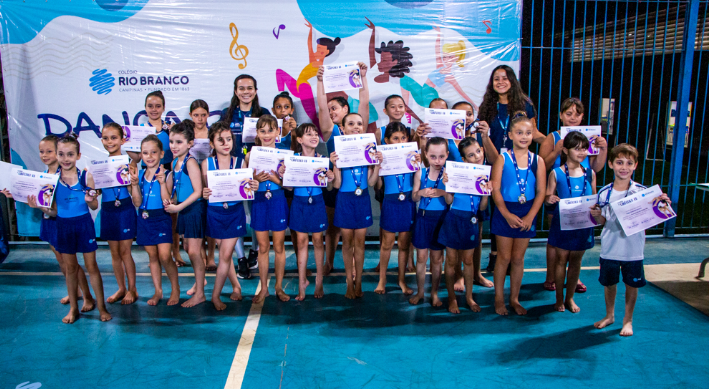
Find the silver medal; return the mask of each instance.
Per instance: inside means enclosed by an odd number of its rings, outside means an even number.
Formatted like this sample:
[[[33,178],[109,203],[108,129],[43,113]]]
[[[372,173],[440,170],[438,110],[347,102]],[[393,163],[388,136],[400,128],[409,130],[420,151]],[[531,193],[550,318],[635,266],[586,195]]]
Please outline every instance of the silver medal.
[[[50,218],[49,215],[43,213],[43,218],[45,219],[49,219]]]
[[[223,204],[223,208],[226,209],[230,208],[229,207],[228,203],[224,202]]]
[[[308,203],[311,204],[312,204],[313,200],[312,197],[309,197],[308,199]]]
[[[87,194],[91,197],[96,197],[97,193],[96,190],[92,189],[88,190]]]
[[[148,219],[149,215],[148,211],[146,210],[145,209],[142,213],[142,218],[144,219]]]
[[[268,200],[270,200],[272,198],[272,194],[270,190],[267,190],[265,194],[265,198]]]
[[[521,204],[525,204],[527,200],[526,201],[526,196],[523,194],[521,194],[518,198],[519,203]]]
[[[121,205],[121,201],[119,200],[115,200],[114,204],[116,208],[117,207],[120,207]]]
[[[399,202],[400,201],[404,201],[406,198],[405,194],[404,193],[400,193],[398,197]]]
[[[356,196],[361,196],[363,192],[363,190],[359,187],[357,187],[354,193],[355,193]]]
[[[474,215],[471,219],[471,223],[474,224],[478,223],[477,222],[477,219]]]

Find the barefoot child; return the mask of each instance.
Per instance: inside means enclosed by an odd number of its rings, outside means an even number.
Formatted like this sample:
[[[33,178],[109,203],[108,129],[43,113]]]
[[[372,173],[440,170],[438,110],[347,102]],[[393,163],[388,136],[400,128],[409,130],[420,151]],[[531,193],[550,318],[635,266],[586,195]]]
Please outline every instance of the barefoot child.
[[[644,230],[628,237],[624,232],[621,225],[609,204],[646,188],[632,181],[632,176],[637,166],[638,152],[635,147],[624,143],[616,146],[610,151],[608,165],[614,171],[614,182],[603,187],[598,193],[598,206],[592,210],[592,214],[598,223],[604,225],[601,236],[600,272],[599,281],[604,287],[606,310],[606,316],[594,324],[596,328],[601,329],[614,323],[615,313],[615,301],[620,273],[626,286],[625,307],[621,336],[633,336],[632,321],[639,288],[646,285],[643,266],[645,237]],[[669,198],[664,194],[659,198],[670,204]]]
[[[137,300],[138,296],[136,285],[136,268],[131,252],[131,246],[136,235],[137,226],[136,211],[127,186],[114,187],[102,189],[101,220],[101,226],[100,237],[107,241],[111,252],[112,264],[119,290],[107,299],[108,304],[119,301],[123,304],[131,304]],[[101,142],[111,158],[112,157],[121,155],[121,146],[125,143],[123,128],[116,123],[107,123],[102,130]],[[125,284],[126,276],[128,281],[128,290]]]
[[[386,274],[392,249],[398,232],[398,284],[404,294],[409,295],[413,293],[412,289],[407,286],[405,279],[405,273],[411,247],[411,231],[416,211],[416,206],[412,199],[413,182],[414,173],[391,175],[378,178],[377,187],[384,187],[384,197],[382,202],[381,219],[380,223],[382,236],[379,269],[379,283],[374,293],[382,294],[386,293]],[[384,140],[383,144],[390,144],[405,143],[409,141],[409,131],[401,122],[391,122],[385,127]],[[421,157],[416,153],[416,163],[421,163]]]
[[[426,265],[430,251],[431,263],[431,303],[435,308],[442,305],[437,293],[440,280],[444,246],[439,243],[439,234],[448,209],[448,205],[445,200],[445,185],[442,181],[446,161],[449,155],[447,139],[438,137],[428,138],[424,148],[424,158],[430,163],[429,168],[421,170],[415,174],[412,191],[412,198],[414,202],[419,202],[419,208],[415,218],[412,241],[412,245],[417,249],[416,259],[417,292],[408,302],[413,305],[418,304],[424,297]]]
[[[492,171],[493,190],[492,195],[497,208],[492,217],[490,232],[496,236],[498,253],[494,274],[495,298],[495,310],[500,315],[508,315],[504,299],[504,286],[508,266],[511,264],[510,277],[510,306],[519,315],[524,315],[528,312],[519,304],[519,295],[524,269],[524,257],[530,239],[536,235],[536,216],[543,204],[546,185],[544,161],[528,150],[532,143],[535,129],[531,120],[523,115],[511,119],[509,135],[514,147],[501,154],[493,166]]]
[[[162,286],[162,268],[164,268],[170,281],[172,290],[167,305],[176,305],[179,301],[180,293],[177,268],[170,255],[172,243],[172,221],[170,215],[164,211],[165,204],[169,202],[169,195],[165,169],[160,165],[164,154],[162,143],[157,136],[150,134],[141,143],[141,157],[147,168],[138,172],[136,168],[131,165],[131,192],[134,206],[138,207],[137,236],[137,244],[144,247],[149,256],[150,271],[155,289],[155,295],[148,301],[148,305],[156,306],[163,297]]]
[[[192,307],[206,301],[204,292],[205,280],[205,264],[201,255],[201,250],[206,228],[206,202],[202,201],[202,179],[199,164],[189,153],[190,148],[194,145],[194,137],[193,122],[188,119],[172,127],[170,135],[170,147],[175,159],[172,164],[172,173],[168,179],[168,188],[171,188],[170,203],[165,206],[165,211],[171,214],[178,214],[177,227],[177,234],[183,237],[186,249],[194,270],[195,278],[194,295],[182,304],[183,307]]]
[[[594,228],[563,231],[560,226],[560,219],[558,205],[555,210],[550,229],[548,241],[556,252],[556,286],[556,301],[554,308],[558,311],[564,311],[566,306],[572,313],[578,313],[580,309],[573,300],[574,294],[578,286],[578,280],[581,268],[581,262],[584,252],[594,246]],[[546,204],[555,206],[562,199],[593,195],[596,190],[596,177],[592,169],[583,167],[582,163],[587,157],[589,142],[585,135],[580,132],[572,132],[566,136],[563,142],[563,153],[561,159],[561,166],[553,169],[547,181]],[[567,288],[566,299],[564,299],[564,287],[566,281]],[[568,261],[568,278],[566,267]]]
[[[467,304],[473,312],[479,312],[480,308],[473,298],[473,281],[479,270],[479,257],[477,269],[474,265],[474,251],[480,248],[482,231],[481,226],[487,208],[489,196],[481,196],[458,193],[445,193],[446,203],[450,205],[450,209],[445,218],[439,237],[439,244],[446,246],[445,274],[448,293],[449,313],[460,313],[457,302],[454,286],[456,279],[456,269],[460,269],[460,263],[464,263],[464,271],[463,271]],[[459,144],[459,151],[465,163],[483,164],[484,159],[484,152],[476,140],[470,137],[465,137]],[[444,173],[442,181],[445,186],[448,182],[448,175]],[[491,191],[491,183],[487,182],[486,188]]]
[[[294,195],[290,211],[289,227],[295,235],[297,242],[297,254],[299,281],[299,293],[295,300],[304,301],[307,284],[306,269],[308,257],[308,235],[312,233],[312,241],[316,267],[316,282],[314,298],[322,298],[324,294],[323,287],[324,248],[323,243],[323,234],[328,228],[327,215],[321,187],[315,186],[311,187],[298,187],[293,189]],[[310,123],[304,123],[291,132],[292,140],[292,148],[295,156],[316,157],[321,157],[315,150],[320,140],[316,127]],[[335,176],[333,170],[328,170],[326,174],[329,188]]]

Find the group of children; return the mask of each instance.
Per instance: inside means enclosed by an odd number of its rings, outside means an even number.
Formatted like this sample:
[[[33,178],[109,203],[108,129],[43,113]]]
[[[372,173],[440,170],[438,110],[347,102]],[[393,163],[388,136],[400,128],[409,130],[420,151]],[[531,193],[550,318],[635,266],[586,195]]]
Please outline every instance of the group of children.
[[[467,305],[474,313],[481,310],[473,298],[473,282],[495,288],[495,312],[508,315],[503,288],[508,273],[510,277],[509,307],[520,316],[527,313],[519,301],[525,254],[530,238],[534,237],[537,214],[545,203],[551,211],[548,260],[550,262],[545,288],[557,291],[554,309],[579,312],[574,300],[584,251],[594,246],[593,228],[565,231],[560,229],[559,212],[553,208],[560,200],[596,194],[596,173],[606,164],[606,141],[598,137],[596,145],[602,153],[588,158],[589,139],[578,131],[561,138],[556,131],[548,135],[538,156],[529,150],[537,133],[536,123],[523,113],[516,113],[504,128],[506,141],[511,139],[512,148],[484,150],[486,132],[491,127],[475,118],[472,105],[466,102],[453,105],[467,112],[466,137],[460,141],[426,136],[431,128],[424,122],[415,131],[401,123],[407,103],[398,95],[388,96],[383,112],[389,117],[389,124],[376,130],[378,144],[419,142],[420,153],[415,160],[423,165],[417,172],[380,177],[381,152],[376,153],[378,165],[338,168],[333,137],[366,133],[369,120],[366,65],[360,63],[362,88],[359,91],[359,112],[352,112],[346,99],[338,95],[328,100],[322,84],[322,68],[318,71],[319,124],[305,123],[298,126],[293,117],[293,101],[286,91],[280,94],[273,101],[273,113],[259,105],[255,78],[242,74],[234,82],[234,96],[219,120],[208,127],[209,108],[202,99],[190,105],[190,118],[171,126],[161,119],[166,103],[161,92],[151,92],[146,99],[147,124],[156,128],[156,134],[144,138],[139,153],[129,152],[131,185],[94,190],[92,174],[78,170],[81,148],[75,134],[59,138],[50,134],[39,143],[40,156],[48,171],[60,176],[53,207],[41,208],[35,198],[28,198],[29,205],[43,212],[40,237],[50,244],[65,275],[69,296],[61,301],[71,305],[63,322],[74,323],[80,313],[77,300],[83,297],[82,313],[98,307],[102,321],[110,320],[103,295],[103,284],[96,261],[96,236],[89,209],[96,210],[101,199],[101,238],[108,242],[119,290],[106,300],[130,305],[138,299],[135,264],[130,251],[134,239],[148,254],[155,293],[147,302],[156,306],[162,298],[162,271],[165,270],[172,288],[167,305],[178,304],[181,294],[176,263],[172,257],[173,245],[181,237],[195,274],[195,282],[182,306],[192,307],[205,301],[205,270],[214,268],[214,253],[218,244],[218,265],[211,300],[218,311],[227,307],[219,298],[228,277],[234,300],[242,300],[239,278],[250,278],[250,269],[258,269],[262,287],[253,302],[261,302],[268,296],[269,253],[272,245],[275,256],[275,293],[282,302],[291,299],[282,289],[285,269],[285,229],[290,229],[298,263],[299,291],[296,300],[305,299],[309,240],[316,260],[315,298],[324,296],[323,278],[332,269],[332,262],[340,234],[349,299],[361,297],[366,231],[373,223],[370,187],[381,204],[380,280],[375,292],[386,293],[386,269],[395,240],[398,242],[398,285],[414,306],[424,298],[426,266],[430,256],[431,302],[434,307],[443,305],[437,293],[444,263],[449,312],[460,313],[454,293],[463,286]],[[614,300],[620,272],[627,287],[626,314],[621,335],[632,335],[632,314],[638,288],[645,284],[642,267],[644,234],[626,236],[608,204],[645,187],[631,180],[638,159],[637,149],[625,143],[616,146],[607,154],[608,166],[614,171],[615,180],[597,192],[598,200],[591,213],[598,224],[606,224],[601,235],[601,283],[605,288],[607,317],[596,323],[598,329],[614,323]],[[283,187],[283,166],[278,171],[255,171],[250,184],[254,201],[209,202],[211,194],[206,172],[249,167],[251,145],[243,142],[244,117],[258,117],[255,145],[266,148],[290,148],[298,156],[320,157],[326,143],[331,169],[327,171],[327,187]],[[491,196],[446,193],[446,161],[493,165],[488,186]],[[488,220],[497,243],[494,284],[484,278],[480,269],[482,222]],[[105,124],[100,138],[109,156],[119,156],[125,143],[123,127],[115,123]],[[561,120],[564,125],[579,125],[583,116],[583,106],[577,98],[562,103]],[[200,162],[190,152],[196,139],[208,139],[212,154]],[[416,248],[416,293],[407,285],[404,275]],[[247,234],[247,214],[249,214],[255,261],[250,261],[243,249],[243,237]],[[93,298],[76,253],[81,253],[97,299]],[[430,108],[449,108],[443,99],[433,99]],[[238,258],[238,273],[231,261],[235,250]]]

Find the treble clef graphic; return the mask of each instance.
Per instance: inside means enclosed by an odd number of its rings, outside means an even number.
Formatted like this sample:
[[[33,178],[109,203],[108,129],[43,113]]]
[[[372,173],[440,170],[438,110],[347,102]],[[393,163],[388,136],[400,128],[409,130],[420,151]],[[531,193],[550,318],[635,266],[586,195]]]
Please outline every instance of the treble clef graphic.
[[[244,69],[247,65],[246,57],[248,56],[249,52],[248,48],[244,45],[240,45],[237,43],[238,35],[239,35],[237,27],[234,23],[230,23],[229,28],[233,39],[230,46],[230,54],[232,58],[238,61],[244,61],[244,63],[238,65],[239,69]]]

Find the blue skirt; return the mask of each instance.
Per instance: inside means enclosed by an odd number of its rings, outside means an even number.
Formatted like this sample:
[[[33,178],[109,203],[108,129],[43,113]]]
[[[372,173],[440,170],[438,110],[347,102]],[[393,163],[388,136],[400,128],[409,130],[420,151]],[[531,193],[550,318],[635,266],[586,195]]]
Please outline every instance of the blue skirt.
[[[369,188],[364,188],[361,196],[357,196],[352,192],[339,192],[337,198],[333,223],[336,227],[353,230],[358,229],[367,228],[373,225],[371,204],[371,200],[369,194]]]
[[[398,193],[385,195],[382,204],[380,226],[383,230],[390,232],[408,232],[412,229],[416,212],[416,206],[411,197],[411,192],[405,193],[406,199],[400,202]]]
[[[326,207],[331,208],[336,208],[337,199],[339,191],[339,189],[335,188],[330,189],[332,190],[323,189],[322,192],[323,197]]]
[[[121,205],[117,208],[114,201],[102,202],[100,214],[101,215],[100,238],[106,241],[113,241],[132,240],[136,237],[137,229],[137,214],[136,209],[132,202],[132,199],[129,197],[121,200]]]
[[[412,245],[418,249],[428,249],[438,251],[445,249],[445,246],[439,243],[439,235],[446,215],[448,211],[447,210],[437,211],[426,211],[419,209],[415,218],[412,241]]]
[[[491,226],[491,234],[512,238],[532,238],[536,236],[536,214],[529,231],[522,231],[519,229],[514,229],[510,227],[506,219],[502,215],[498,208],[497,208],[492,217]],[[524,205],[517,202],[504,202],[509,212],[521,218],[525,217],[529,212],[533,204],[533,200],[529,200]]]
[[[312,196],[312,203],[308,203],[308,196],[294,196],[290,210],[290,217],[289,228],[293,231],[304,233],[314,233],[326,231],[328,227],[328,220],[324,200],[322,195]]]
[[[56,217],[51,217],[45,218],[44,212],[40,225],[40,233],[39,238],[44,241],[50,244],[51,246],[56,248],[57,242],[57,234]]]
[[[207,208],[207,227],[206,236],[216,239],[231,239],[245,236],[247,232],[246,225],[246,218],[243,201],[231,206],[227,210],[220,206],[215,206],[209,205]]]
[[[553,217],[548,236],[548,244],[554,247],[557,247],[564,250],[575,251],[584,251],[592,248],[595,244],[594,235],[594,229],[590,228],[575,230],[570,230],[564,231],[560,229],[560,219],[557,207]]]
[[[475,214],[476,222],[472,224],[471,220],[473,216],[473,212],[453,209],[446,214],[439,236],[439,243],[445,247],[457,250],[468,250],[476,248],[480,241],[480,231],[479,227],[481,222],[478,218],[478,213]]]
[[[284,190],[280,189],[281,190],[271,191],[272,196],[270,200],[265,197],[266,192],[257,192],[251,206],[251,228],[255,231],[284,231],[288,226],[289,211],[287,201],[285,197]]]
[[[94,222],[90,214],[86,214],[69,218],[65,218],[57,217],[56,222],[57,236],[57,240],[55,248],[59,253],[65,254],[88,253],[93,252],[97,250],[96,236]]]
[[[162,209],[153,209],[147,210],[149,218],[142,218],[143,210],[139,209],[137,220],[137,235],[136,244],[142,246],[152,246],[165,243],[172,244],[172,219],[170,215]]]
[[[206,224],[207,202],[199,199],[188,206],[178,213],[177,226],[177,233],[189,239],[204,239],[206,232]]]

